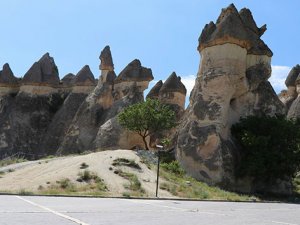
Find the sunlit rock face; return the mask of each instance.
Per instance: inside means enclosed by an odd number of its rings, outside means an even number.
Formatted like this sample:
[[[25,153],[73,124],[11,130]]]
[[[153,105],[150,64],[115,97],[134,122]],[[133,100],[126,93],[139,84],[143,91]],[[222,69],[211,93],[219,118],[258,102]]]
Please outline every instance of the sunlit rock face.
[[[288,110],[287,117],[289,119],[293,119],[300,118],[300,65],[298,64],[292,68],[288,75],[286,79],[285,84],[287,86],[287,90],[284,90],[278,95],[280,100],[283,102]]]
[[[10,155],[18,154],[30,159],[39,158],[51,154],[60,154],[79,153],[87,150],[102,149],[129,149],[142,145],[140,137],[136,134],[128,131],[121,127],[117,120],[117,114],[130,105],[144,100],[143,92],[148,86],[153,77],[151,69],[142,66],[140,61],[136,59],[129,63],[120,74],[116,77],[112,56],[108,45],[101,51],[100,58],[101,62],[99,67],[101,71],[100,78],[96,80],[88,65],[83,66],[76,75],[69,73],[60,80],[57,67],[53,58],[47,53],[31,66],[22,79],[17,79],[7,63],[0,72],[0,159]]]
[[[125,96],[129,91],[129,86],[130,88],[135,83],[137,88],[139,92],[143,92],[144,90],[148,88],[149,82],[154,79],[152,73],[151,69],[142,66],[140,60],[136,59],[131,62],[123,69],[115,80],[114,83],[114,100],[118,100]]]
[[[113,90],[110,96],[110,106],[106,109],[101,118],[102,121],[96,135],[95,140],[93,143],[96,149],[132,149],[138,146],[143,147],[144,145],[140,136],[134,132],[131,132],[120,126],[118,122],[117,115],[125,108],[133,104],[144,101],[144,90],[148,88],[149,83],[153,78],[151,69],[142,66],[141,62],[137,59],[135,59],[124,68],[116,78],[114,75],[114,79],[112,82],[112,75],[103,71],[102,74],[107,75],[101,79],[105,81],[109,84],[113,84]],[[114,65],[111,62],[110,65]]]
[[[176,156],[188,173],[200,180],[215,184],[220,184],[224,186],[234,183],[234,167],[239,153],[232,139],[230,130],[231,126],[244,116],[265,114],[272,115],[285,113],[285,107],[279,100],[268,80],[271,74],[271,62],[272,52],[260,38],[266,29],[265,25],[258,29],[249,9],[243,8],[239,13],[232,3],[229,7],[223,9],[216,23],[211,22],[205,26],[200,35],[198,49],[201,59],[195,85],[191,94],[189,105],[178,128],[178,134],[176,150]]]
[[[46,53],[38,60],[40,61],[35,62],[28,71],[27,71],[22,80],[22,84],[19,91],[29,95],[46,95],[59,92],[57,88],[59,84],[60,80],[59,81],[58,69],[53,58],[48,54],[50,53]]]
[[[58,149],[58,154],[79,153],[86,150],[99,149],[130,149],[141,144],[141,139],[137,134],[127,131],[119,125],[116,115],[126,107],[138,102],[143,101],[143,91],[147,88],[149,83],[153,79],[152,70],[142,66],[139,60],[134,60],[126,66],[122,72],[117,77],[114,71],[114,66],[111,52],[108,45],[101,51],[100,58],[101,62],[99,67],[102,72],[97,85],[82,102],[78,108],[66,132],[62,142]],[[87,84],[93,83],[92,79],[87,79],[89,76],[85,76],[86,79],[77,79],[81,81],[81,88],[88,86]],[[75,87],[71,93],[75,93]],[[76,84],[76,78],[74,84]]]

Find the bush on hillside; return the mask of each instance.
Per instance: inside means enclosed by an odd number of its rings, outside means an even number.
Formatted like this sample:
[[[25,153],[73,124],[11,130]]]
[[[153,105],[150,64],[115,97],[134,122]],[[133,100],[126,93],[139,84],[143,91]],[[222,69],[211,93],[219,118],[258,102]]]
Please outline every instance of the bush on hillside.
[[[258,116],[249,116],[249,117],[241,119],[239,123],[234,125],[231,130],[234,137],[237,141],[241,148],[241,159],[237,171],[237,176],[242,177],[248,176],[254,178],[258,181],[268,182],[272,182],[278,179],[294,178],[300,169],[300,120],[289,120],[281,116],[272,117],[268,116],[256,117]]]

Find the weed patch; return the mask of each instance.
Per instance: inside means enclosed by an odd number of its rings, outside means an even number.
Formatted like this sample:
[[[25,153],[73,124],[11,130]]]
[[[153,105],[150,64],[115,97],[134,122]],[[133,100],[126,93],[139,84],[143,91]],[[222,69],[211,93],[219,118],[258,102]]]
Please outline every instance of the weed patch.
[[[124,184],[124,187],[130,191],[131,195],[136,196],[143,196],[144,193],[145,195],[145,191],[142,187],[141,183],[136,175],[132,173],[122,171],[122,170],[119,169],[114,172],[130,182],[128,184]]]
[[[133,168],[140,170],[141,169],[140,165],[133,160],[131,158],[130,160],[125,158],[118,158],[114,160],[113,161],[112,165],[115,166],[125,166]]]
[[[85,169],[89,167],[89,165],[84,162],[82,164],[81,162],[80,169]]]
[[[173,161],[169,163],[162,163],[160,174],[160,176],[164,178],[165,182],[160,183],[160,189],[165,190],[176,196],[185,198],[200,199],[207,199],[224,200],[241,201],[257,199],[255,197],[251,196],[244,195],[240,195],[236,193],[225,191],[217,187],[210,186],[205,183],[197,181],[197,180],[185,174],[184,170],[180,166],[180,165],[177,161]]]
[[[11,157],[1,160],[0,161],[0,167],[3,167],[9,165],[23,162],[28,161],[24,158]]]

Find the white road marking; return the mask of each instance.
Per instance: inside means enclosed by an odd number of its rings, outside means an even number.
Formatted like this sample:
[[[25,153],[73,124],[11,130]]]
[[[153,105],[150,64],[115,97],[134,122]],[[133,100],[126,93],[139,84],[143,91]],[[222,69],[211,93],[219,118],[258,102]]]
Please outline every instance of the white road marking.
[[[201,211],[197,208],[192,209],[188,209],[179,207],[175,207],[171,206],[162,205],[151,203],[148,201],[147,202],[142,200],[137,200],[127,199],[123,199],[125,200],[136,203],[139,204],[137,203],[142,203],[148,205],[159,207],[171,209],[176,210],[187,212],[195,212],[205,214],[217,215],[224,216],[228,216],[227,214],[211,212],[205,211]]]
[[[38,204],[24,198],[19,196],[15,196],[15,197],[24,201],[30,204],[40,208],[46,211],[48,211],[56,215],[71,221],[81,225],[90,225],[86,223],[77,219],[66,215],[59,212],[53,210],[44,206]]]
[[[289,225],[300,225],[298,224],[288,223],[284,222],[276,221],[267,221],[270,222],[278,224]]]

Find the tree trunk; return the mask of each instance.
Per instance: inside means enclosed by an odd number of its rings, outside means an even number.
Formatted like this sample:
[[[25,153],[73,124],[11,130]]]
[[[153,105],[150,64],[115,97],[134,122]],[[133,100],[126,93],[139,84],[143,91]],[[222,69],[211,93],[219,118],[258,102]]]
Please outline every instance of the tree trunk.
[[[147,136],[142,136],[145,147],[146,150],[149,150],[148,145],[146,139]]]

